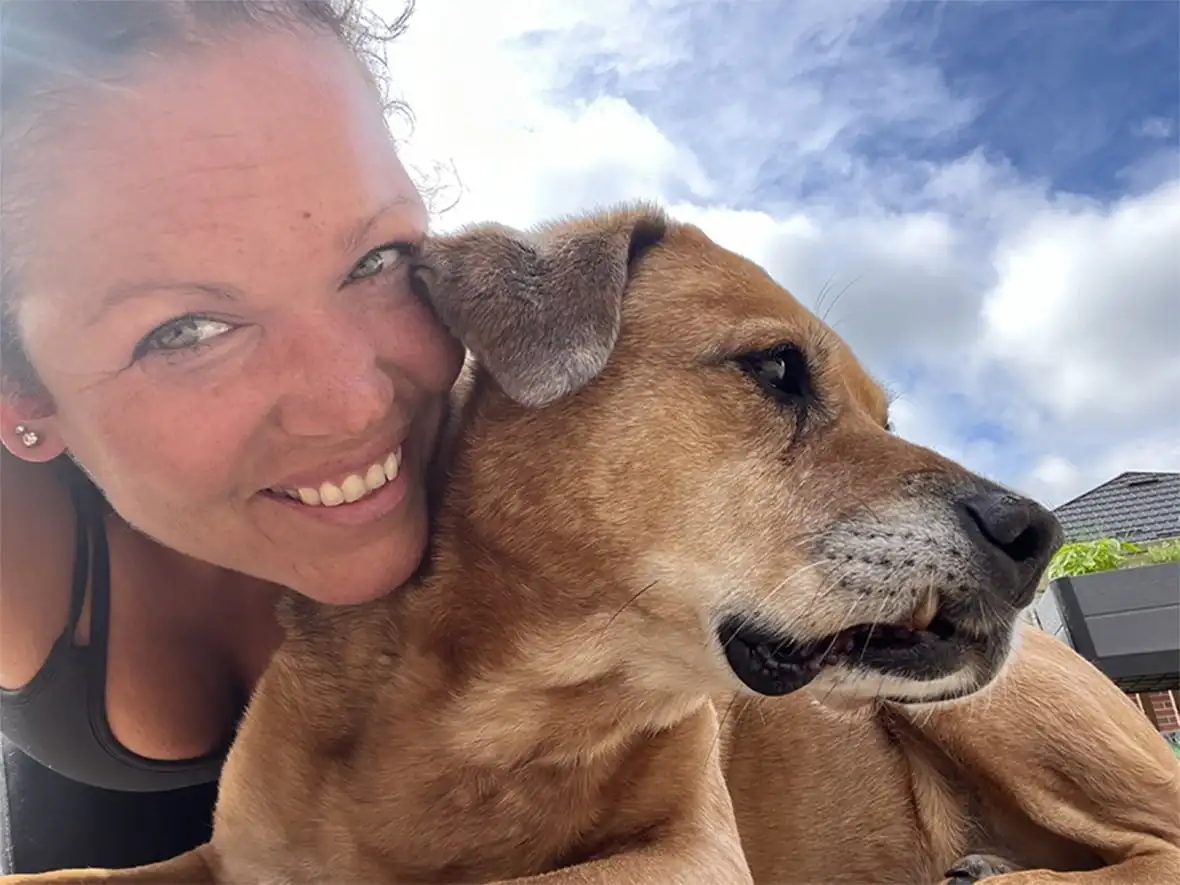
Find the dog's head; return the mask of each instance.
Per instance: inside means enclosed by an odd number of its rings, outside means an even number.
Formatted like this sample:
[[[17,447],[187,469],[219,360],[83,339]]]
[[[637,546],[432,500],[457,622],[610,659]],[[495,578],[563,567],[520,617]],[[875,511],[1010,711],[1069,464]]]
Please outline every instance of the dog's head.
[[[886,397],[835,334],[753,264],[717,246],[693,226],[675,223],[649,207],[637,207],[572,218],[524,234],[498,226],[475,226],[429,243],[419,273],[427,298],[500,389],[480,405],[470,439],[481,505],[513,533],[521,554],[620,626],[628,619],[647,621],[630,640],[652,683],[721,675],[765,696],[784,694],[809,684],[849,694],[917,703],[966,695],[990,683],[1009,656],[1016,623],[1062,535],[1054,517],[1038,505],[890,432]]]

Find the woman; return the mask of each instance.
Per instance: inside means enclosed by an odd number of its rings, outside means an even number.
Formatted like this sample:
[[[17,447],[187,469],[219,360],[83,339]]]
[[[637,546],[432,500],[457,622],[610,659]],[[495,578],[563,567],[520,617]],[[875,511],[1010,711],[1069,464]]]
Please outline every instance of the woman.
[[[423,477],[462,352],[411,293],[406,263],[426,231],[427,215],[394,150],[365,39],[374,35],[356,5],[327,0],[272,2],[52,2],[13,0],[3,5],[3,389],[0,436],[4,446],[0,657],[10,871],[139,864],[172,855],[207,839],[215,778],[244,702],[279,639],[272,608],[281,587],[329,604],[354,604],[390,591],[410,575],[423,553],[427,530]]]

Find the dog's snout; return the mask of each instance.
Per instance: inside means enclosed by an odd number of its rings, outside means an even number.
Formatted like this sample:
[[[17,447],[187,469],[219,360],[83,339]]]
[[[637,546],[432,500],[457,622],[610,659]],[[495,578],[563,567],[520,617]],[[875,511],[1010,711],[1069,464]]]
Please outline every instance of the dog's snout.
[[[1035,502],[1000,488],[988,488],[974,491],[958,502],[962,520],[969,536],[988,566],[993,578],[995,589],[1014,605],[1025,606],[1031,601],[1037,581],[1062,541],[1062,529],[1053,514]]]

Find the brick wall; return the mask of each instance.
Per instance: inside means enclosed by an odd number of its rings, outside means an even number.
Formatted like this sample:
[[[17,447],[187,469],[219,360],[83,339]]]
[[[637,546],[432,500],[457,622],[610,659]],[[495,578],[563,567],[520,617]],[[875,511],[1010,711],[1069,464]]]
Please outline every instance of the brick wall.
[[[1162,733],[1180,731],[1180,692],[1174,691],[1155,692],[1133,695],[1132,698],[1156,728]]]

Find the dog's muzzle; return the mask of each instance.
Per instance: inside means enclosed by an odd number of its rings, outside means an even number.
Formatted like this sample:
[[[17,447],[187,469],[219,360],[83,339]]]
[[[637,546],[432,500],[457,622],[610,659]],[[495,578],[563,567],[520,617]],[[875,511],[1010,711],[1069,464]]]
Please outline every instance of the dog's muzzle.
[[[825,669],[842,665],[916,681],[929,681],[947,676],[963,668],[969,653],[989,644],[985,639],[968,635],[941,613],[936,613],[927,625],[920,629],[885,623],[861,624],[818,639],[803,641],[753,625],[748,617],[732,616],[721,623],[717,636],[731,670],[749,689],[765,696],[782,696],[805,687]]]

